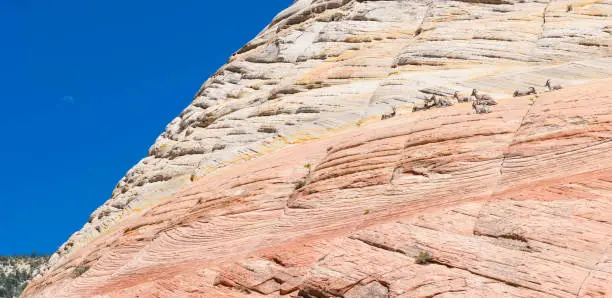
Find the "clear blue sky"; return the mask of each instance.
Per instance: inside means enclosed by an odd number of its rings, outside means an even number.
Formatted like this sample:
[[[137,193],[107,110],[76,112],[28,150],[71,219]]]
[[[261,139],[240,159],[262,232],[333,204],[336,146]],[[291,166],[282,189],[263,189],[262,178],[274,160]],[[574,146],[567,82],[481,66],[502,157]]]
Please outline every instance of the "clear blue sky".
[[[188,105],[201,83],[226,62],[229,56],[263,29],[277,13],[291,4],[293,0],[254,1],[250,0],[227,1],[189,0],[176,1],[62,0],[4,0],[0,5],[0,254],[51,253],[88,220],[90,214],[109,197],[115,185],[128,169],[147,154],[147,150],[168,123]]]

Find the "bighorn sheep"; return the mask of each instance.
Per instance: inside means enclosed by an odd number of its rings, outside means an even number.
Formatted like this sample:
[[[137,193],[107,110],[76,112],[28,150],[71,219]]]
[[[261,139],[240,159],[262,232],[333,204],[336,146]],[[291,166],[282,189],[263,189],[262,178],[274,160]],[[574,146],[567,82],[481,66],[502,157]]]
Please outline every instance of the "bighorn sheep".
[[[443,107],[450,106],[454,105],[454,101],[453,103],[452,100],[445,98],[439,98],[435,96],[437,95],[432,95],[432,97],[427,101],[426,102],[426,107],[430,108],[435,106],[438,107]]]
[[[475,100],[475,97],[473,96],[459,96],[459,91],[456,91],[453,97],[459,102],[470,102]]]
[[[474,96],[478,101],[489,100],[493,100],[493,99],[490,95],[484,94],[479,94],[477,89],[473,89],[472,96]]]
[[[478,89],[473,89],[472,95],[476,98],[476,99],[475,103],[478,105],[497,105],[497,103],[490,95],[484,94],[479,94],[477,90]]]
[[[549,88],[549,91],[553,91],[562,89],[562,86],[558,84],[551,84],[551,80],[549,79],[548,79],[545,85],[545,86]]]
[[[477,105],[477,102],[473,102],[472,106],[476,113],[478,114],[482,114],[491,113],[492,111],[490,107],[481,105]]]
[[[440,98],[442,99],[437,99],[436,104],[436,106],[441,107],[445,107],[454,105],[454,102],[450,100],[445,98]]]
[[[413,112],[421,111],[423,110],[427,110],[428,108],[428,107],[424,105],[420,106],[415,106],[417,105],[413,106]]]
[[[432,95],[432,97],[428,99],[425,100],[425,106],[426,108],[430,108],[437,105],[438,100],[437,99],[435,95]]]
[[[437,105],[438,100],[437,99],[434,94],[433,96],[429,98],[425,98],[424,103],[422,106],[413,106],[413,112],[421,111],[423,110],[427,110]]]
[[[392,112],[387,114],[383,114],[381,118],[381,120],[385,120],[396,116],[396,110],[395,106],[392,106]]]
[[[478,101],[478,104],[481,105],[487,106],[496,105],[498,104],[497,101],[496,101],[492,99],[488,100],[484,100]]]
[[[527,89],[519,89],[514,92],[513,96],[516,97],[529,95],[533,94],[537,94],[537,93],[534,87],[530,87]]]

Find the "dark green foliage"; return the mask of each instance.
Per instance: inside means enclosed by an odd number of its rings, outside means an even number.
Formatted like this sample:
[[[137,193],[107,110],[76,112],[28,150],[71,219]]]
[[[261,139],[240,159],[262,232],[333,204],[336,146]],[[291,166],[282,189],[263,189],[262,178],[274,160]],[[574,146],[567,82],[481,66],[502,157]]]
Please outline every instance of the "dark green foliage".
[[[296,183],[295,188],[295,190],[298,190],[302,188],[306,185],[306,182],[304,180],[300,180]]]
[[[35,251],[30,254],[7,256],[0,256],[0,298],[8,298],[19,297],[29,281],[38,273],[38,269],[50,258],[46,255],[38,255]],[[18,269],[17,265],[26,263],[30,265],[30,269]]]

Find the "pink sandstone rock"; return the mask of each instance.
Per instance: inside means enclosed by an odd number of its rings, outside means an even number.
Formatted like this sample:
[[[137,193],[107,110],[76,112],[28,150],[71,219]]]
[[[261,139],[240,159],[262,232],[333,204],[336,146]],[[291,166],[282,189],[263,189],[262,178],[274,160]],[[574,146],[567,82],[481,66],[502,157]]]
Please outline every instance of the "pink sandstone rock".
[[[415,113],[404,113],[387,121],[375,121],[328,137],[291,146],[207,175],[140,215],[130,217],[77,250],[49,272],[31,281],[23,297],[515,297],[609,297],[612,293],[612,80],[608,79],[542,94],[532,102],[528,97],[499,99],[491,114],[474,114],[470,103]],[[422,252],[431,254],[428,264],[416,264],[415,257]],[[77,265],[91,268],[76,278],[72,274]]]
[[[189,105],[171,121],[149,149],[148,155],[131,168],[118,183],[106,202],[95,210],[80,230],[76,232],[54,253],[42,274],[55,270],[70,259],[72,254],[101,236],[115,230],[129,217],[142,213],[174,196],[194,181],[226,168],[311,140],[325,138],[374,120],[396,108],[400,114],[422,107],[433,94],[446,104],[453,103],[447,98],[458,92],[464,98],[475,88],[496,98],[510,98],[517,89],[533,88],[540,93],[545,91],[544,83],[548,80],[564,86],[578,85],[612,77],[612,10],[608,0],[405,0],[383,1],[345,0],[297,0],[279,15],[251,41],[232,55],[200,88]],[[364,177],[355,176],[357,186],[378,183],[388,175],[369,170]],[[425,174],[431,169],[417,162],[400,169]],[[490,120],[491,128],[513,129],[512,125]],[[459,130],[446,132],[440,138],[448,138],[468,124],[451,124]],[[422,153],[416,148],[406,151],[406,159],[412,159]],[[428,113],[421,122],[437,118],[437,113]],[[524,115],[525,106],[520,106],[510,112]],[[546,127],[552,129],[559,124],[552,117]],[[430,138],[426,132],[415,134],[415,138]],[[461,142],[463,150],[474,144]],[[510,138],[508,133],[497,135],[501,139]],[[439,145],[442,151],[446,142],[441,139]],[[394,158],[381,153],[377,158]],[[570,122],[580,123],[579,115]],[[530,178],[519,175],[510,179]],[[513,116],[514,126],[520,121]],[[474,158],[469,153],[462,158]],[[493,152],[476,154],[500,154]]]

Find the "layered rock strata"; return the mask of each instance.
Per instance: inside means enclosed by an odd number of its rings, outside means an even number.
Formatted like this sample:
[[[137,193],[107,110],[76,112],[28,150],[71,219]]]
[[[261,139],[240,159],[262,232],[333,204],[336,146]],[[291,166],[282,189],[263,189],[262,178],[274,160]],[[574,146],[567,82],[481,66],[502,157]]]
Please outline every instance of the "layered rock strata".
[[[139,295],[201,297],[298,297],[405,297],[603,297],[611,293],[612,267],[612,79],[541,95],[534,101],[527,97],[500,100],[491,114],[474,114],[469,103],[412,114],[408,113],[386,121],[374,122],[324,139],[293,146],[210,174],[138,217],[131,217],[74,253],[52,271],[30,283],[25,296],[57,297],[86,296],[122,297]],[[416,264],[414,258],[424,251],[432,255],[428,265]],[[79,266],[92,268],[76,279],[70,273]]]
[[[52,258],[44,274],[29,289],[29,293],[77,294],[88,286],[66,287],[65,292],[55,292],[66,271],[80,263],[110,265],[104,270],[91,267],[101,280],[86,279],[90,291],[113,292],[127,289],[121,276],[198,260],[190,251],[218,257],[242,253],[294,239],[297,254],[302,242],[305,235],[343,235],[349,243],[367,243],[345,233],[347,227],[357,230],[363,219],[404,217],[412,213],[442,216],[468,199],[478,201],[477,210],[503,208],[484,201],[516,190],[516,198],[498,197],[502,200],[534,201],[532,209],[549,208],[540,201],[567,200],[566,209],[580,208],[582,196],[605,205],[608,192],[607,182],[610,92],[605,85],[612,73],[612,8],[607,1],[387,1],[299,0],[277,16],[267,28],[235,54],[203,85],[190,105],[164,131],[145,158],[120,181],[108,202],[95,211],[83,229],[72,236]],[[474,87],[501,100],[489,115],[473,115],[469,104],[412,114],[411,109],[432,95],[450,96],[457,90],[467,95]],[[516,89],[534,86],[540,94],[547,78],[570,89],[537,98],[508,100]],[[474,214],[473,241],[508,242],[508,234],[479,234],[487,215]],[[579,177],[587,172],[603,179],[595,192]],[[381,114],[389,111],[391,106],[398,106],[400,118],[377,123]],[[561,295],[546,288],[522,285],[519,290]],[[552,197],[555,187],[577,193],[573,197]],[[179,239],[182,234],[197,238],[180,245],[164,238]],[[370,288],[392,291],[388,282],[380,280]],[[554,186],[562,178],[585,187]],[[205,213],[208,221],[200,224],[191,223]],[[301,269],[314,268],[315,263],[304,263]],[[258,291],[233,280],[251,293]],[[300,191],[295,191],[295,183],[307,185]],[[113,289],[111,279],[124,286]],[[327,294],[347,293],[336,288]],[[272,278],[280,286],[287,281]],[[163,249],[170,244],[176,251]],[[302,282],[298,288],[308,291]],[[581,292],[563,288],[568,293]],[[104,291],[97,285],[108,285]]]

